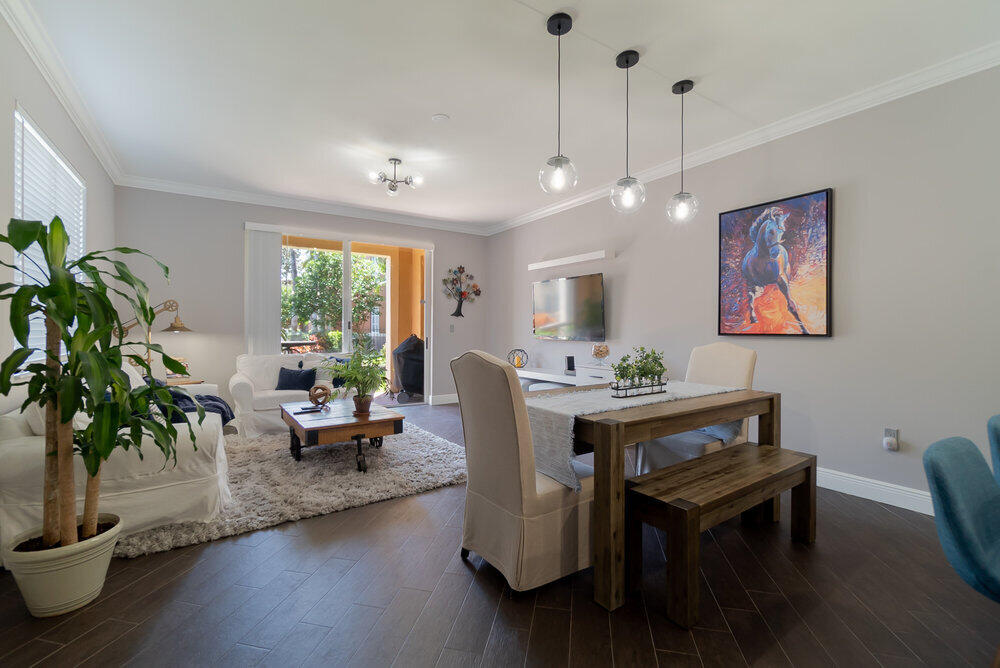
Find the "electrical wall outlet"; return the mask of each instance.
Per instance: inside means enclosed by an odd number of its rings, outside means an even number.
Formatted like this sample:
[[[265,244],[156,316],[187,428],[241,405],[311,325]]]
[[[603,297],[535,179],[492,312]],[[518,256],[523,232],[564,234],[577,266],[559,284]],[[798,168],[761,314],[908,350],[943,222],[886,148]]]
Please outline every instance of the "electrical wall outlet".
[[[882,444],[884,449],[888,451],[898,451],[900,448],[899,433],[899,429],[893,428],[884,428],[884,431]]]

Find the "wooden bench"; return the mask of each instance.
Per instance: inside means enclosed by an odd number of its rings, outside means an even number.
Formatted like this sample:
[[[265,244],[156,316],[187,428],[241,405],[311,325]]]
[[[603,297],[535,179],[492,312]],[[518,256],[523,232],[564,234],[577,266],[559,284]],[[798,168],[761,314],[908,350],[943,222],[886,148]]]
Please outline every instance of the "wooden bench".
[[[626,566],[628,587],[634,590],[639,587],[642,574],[642,523],[648,523],[666,532],[667,616],[685,629],[696,623],[699,606],[699,561],[700,533],[741,513],[748,519],[761,518],[760,509],[781,492],[791,489],[791,532],[793,540],[810,543],[815,540],[816,456],[764,445],[745,444],[728,448],[626,481]]]

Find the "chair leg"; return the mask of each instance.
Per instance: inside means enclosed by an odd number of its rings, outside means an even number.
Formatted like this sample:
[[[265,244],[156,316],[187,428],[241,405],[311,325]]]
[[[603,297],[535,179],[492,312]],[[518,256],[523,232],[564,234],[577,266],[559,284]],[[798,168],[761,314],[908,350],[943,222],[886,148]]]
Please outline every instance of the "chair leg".
[[[460,552],[460,556],[462,560],[466,560],[467,562],[470,552],[469,550],[465,548],[461,548]]]

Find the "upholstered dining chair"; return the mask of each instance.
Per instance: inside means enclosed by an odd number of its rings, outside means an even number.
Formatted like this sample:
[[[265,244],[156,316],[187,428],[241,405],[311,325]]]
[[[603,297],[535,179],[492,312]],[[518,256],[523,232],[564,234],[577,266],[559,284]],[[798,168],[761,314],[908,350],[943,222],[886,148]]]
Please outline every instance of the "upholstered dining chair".
[[[705,384],[752,389],[757,354],[753,350],[725,342],[718,342],[693,348],[689,360],[685,381]],[[701,431],[690,431],[641,443],[636,447],[636,472],[641,473],[659,469],[712,452],[747,441],[748,420],[744,419],[737,432],[727,444],[718,437],[726,428],[721,426],[712,434]]]
[[[924,453],[923,462],[932,498],[938,535],[947,560],[960,576],[973,588],[995,601],[1000,602],[1000,484],[977,446],[967,438],[953,437],[934,442]],[[1000,433],[1000,415],[988,421],[995,466],[997,461]]]
[[[577,463],[582,489],[579,493],[536,471],[530,426],[522,390],[513,366],[482,351],[473,350],[451,361],[451,367],[458,394],[464,433],[468,474],[462,545],[463,559],[472,550],[502,573],[512,589],[521,591],[537,587],[588,567],[591,563],[591,508],[593,497],[593,469]]]

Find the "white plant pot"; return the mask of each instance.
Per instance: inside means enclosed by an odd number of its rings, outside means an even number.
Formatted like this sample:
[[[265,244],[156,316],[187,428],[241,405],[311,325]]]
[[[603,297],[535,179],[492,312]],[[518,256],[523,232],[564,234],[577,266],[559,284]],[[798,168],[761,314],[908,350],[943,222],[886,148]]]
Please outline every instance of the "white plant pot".
[[[37,528],[17,535],[4,549],[4,562],[13,575],[30,613],[36,617],[50,617],[73,611],[94,600],[101,592],[111,557],[121,529],[121,521],[117,515],[101,513],[98,523],[115,522],[112,528],[96,536],[71,545],[30,552],[16,552],[13,548],[25,540],[41,535],[41,529]],[[77,516],[78,524],[83,517]]]

